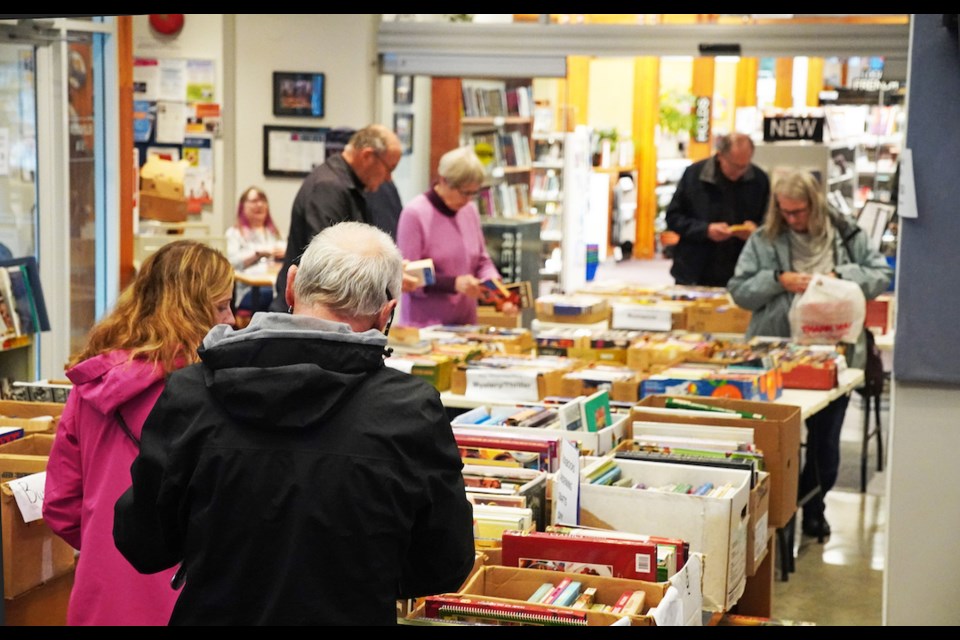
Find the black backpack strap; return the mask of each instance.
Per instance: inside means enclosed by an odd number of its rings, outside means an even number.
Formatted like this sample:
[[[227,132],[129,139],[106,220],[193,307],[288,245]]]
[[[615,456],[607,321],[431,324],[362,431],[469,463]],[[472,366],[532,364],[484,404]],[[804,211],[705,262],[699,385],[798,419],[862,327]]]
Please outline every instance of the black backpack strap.
[[[134,443],[139,450],[140,445],[140,441],[132,432],[129,428],[121,414],[118,408],[115,412],[115,416],[119,424],[124,432]]]

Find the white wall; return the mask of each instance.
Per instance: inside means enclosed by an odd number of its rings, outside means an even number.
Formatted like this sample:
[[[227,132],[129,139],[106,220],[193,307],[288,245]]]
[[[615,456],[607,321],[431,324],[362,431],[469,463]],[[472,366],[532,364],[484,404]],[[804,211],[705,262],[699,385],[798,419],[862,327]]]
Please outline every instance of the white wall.
[[[250,185],[258,185],[264,189],[270,201],[272,217],[283,234],[288,232],[292,202],[301,183],[301,178],[264,178],[262,169],[263,126],[267,124],[285,126],[353,127],[359,128],[371,123],[377,114],[377,81],[376,36],[379,14],[237,14],[233,16],[235,33],[235,51],[226,53],[236,72],[236,93],[231,97],[230,108],[235,110],[235,193],[231,195],[229,211],[225,211],[225,227],[232,223],[240,192]],[[326,75],[325,118],[277,117],[272,114],[272,71],[322,72]]]

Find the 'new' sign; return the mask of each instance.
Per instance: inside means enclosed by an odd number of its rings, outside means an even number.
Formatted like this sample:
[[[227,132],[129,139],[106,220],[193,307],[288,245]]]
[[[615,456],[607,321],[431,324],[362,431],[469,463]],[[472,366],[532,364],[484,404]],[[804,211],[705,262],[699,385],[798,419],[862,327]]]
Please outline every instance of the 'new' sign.
[[[823,142],[824,117],[818,117],[776,116],[778,117],[765,117],[763,122],[764,128],[764,142],[808,140],[806,141]]]

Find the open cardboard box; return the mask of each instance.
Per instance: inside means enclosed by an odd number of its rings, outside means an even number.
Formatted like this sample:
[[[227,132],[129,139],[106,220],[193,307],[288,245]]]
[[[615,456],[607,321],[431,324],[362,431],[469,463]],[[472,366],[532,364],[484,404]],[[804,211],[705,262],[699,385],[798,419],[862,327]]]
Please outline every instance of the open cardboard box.
[[[35,433],[45,433],[50,434],[55,433],[65,404],[53,402],[5,401],[0,401],[0,426],[16,426],[24,429],[25,436]],[[0,482],[6,481],[0,477]]]
[[[666,594],[670,583],[658,583],[583,574],[571,574],[554,571],[485,565],[470,578],[458,593],[462,595],[482,596],[486,599],[515,603],[524,602],[544,582],[558,582],[566,577],[580,581],[584,587],[595,587],[597,591],[595,602],[613,605],[625,590],[642,590],[645,594],[645,602],[642,614],[628,616],[632,626],[655,626],[654,618],[647,614],[650,608],[658,605]],[[610,613],[589,612],[595,619],[597,625],[609,625],[624,616]],[[569,607],[555,607],[559,609],[569,609]]]
[[[75,560],[74,550],[65,542],[53,533],[42,519],[25,524],[8,482],[24,476],[45,471],[54,436],[45,434],[34,434],[0,445],[0,510],[0,523],[2,535],[4,598],[11,599],[72,570]]]
[[[592,484],[580,482],[580,525],[641,534],[674,537],[687,541],[691,551],[705,556],[703,576],[703,608],[709,610],[728,610],[736,603],[745,588],[746,546],[750,484],[750,473],[745,471],[667,463],[617,459],[623,477],[652,486],[681,482],[696,485],[711,481],[717,487],[729,484],[732,491],[723,497],[713,497]]]
[[[739,418],[718,418],[706,412],[699,416],[644,412],[644,407],[665,408],[667,395],[652,395],[644,398],[632,408],[627,438],[632,438],[632,425],[634,421],[655,421],[704,425],[746,427],[754,429],[755,443],[763,453],[765,470],[770,473],[769,524],[776,528],[784,528],[796,512],[799,471],[801,413],[799,407],[783,404],[698,396],[686,398],[704,404],[756,413],[765,416],[762,420]]]
[[[754,576],[766,557],[768,547],[769,519],[770,477],[769,472],[759,472],[757,483],[750,492],[749,505],[749,518],[747,534],[746,563],[746,574],[748,578]]]

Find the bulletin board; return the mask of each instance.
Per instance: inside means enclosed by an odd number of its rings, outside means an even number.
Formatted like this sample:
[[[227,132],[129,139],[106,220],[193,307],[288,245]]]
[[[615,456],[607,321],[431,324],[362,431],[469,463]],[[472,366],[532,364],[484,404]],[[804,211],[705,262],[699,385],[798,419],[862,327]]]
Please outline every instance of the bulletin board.
[[[326,157],[326,134],[330,128],[316,127],[302,127],[265,125],[263,129],[263,172],[265,176],[302,178],[306,176],[317,166],[323,163]]]
[[[173,58],[142,58],[134,59],[134,140],[138,153],[138,166],[142,166],[150,155],[155,154],[170,160],[186,160],[190,164],[183,179],[188,214],[200,214],[203,208],[212,205],[212,195],[216,178],[213,150],[213,140],[220,136],[221,118],[221,107],[216,98],[216,68],[213,60]]]

